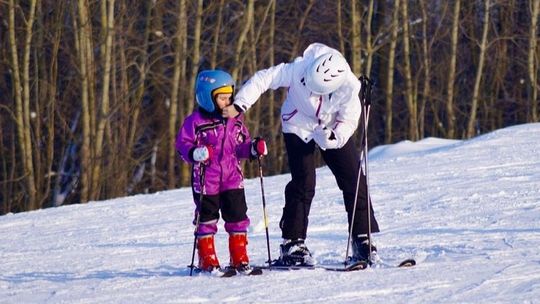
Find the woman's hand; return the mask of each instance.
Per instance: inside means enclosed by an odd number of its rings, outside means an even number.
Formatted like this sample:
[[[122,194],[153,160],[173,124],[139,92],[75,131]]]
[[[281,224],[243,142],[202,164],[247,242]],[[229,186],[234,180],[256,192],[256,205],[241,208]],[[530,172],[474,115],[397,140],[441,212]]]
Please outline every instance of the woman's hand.
[[[240,113],[235,107],[234,105],[230,105],[223,108],[222,112],[222,116],[225,118],[233,118],[239,115]]]

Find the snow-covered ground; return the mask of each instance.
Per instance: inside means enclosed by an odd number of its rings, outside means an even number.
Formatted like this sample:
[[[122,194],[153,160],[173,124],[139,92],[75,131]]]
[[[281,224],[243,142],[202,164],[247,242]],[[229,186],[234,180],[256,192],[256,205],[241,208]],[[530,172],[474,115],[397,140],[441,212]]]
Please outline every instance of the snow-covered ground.
[[[375,303],[540,303],[540,124],[528,124],[503,129],[466,141],[453,141],[431,138],[414,143],[406,142],[375,148],[370,152],[370,181],[375,210],[382,232],[374,236],[381,257],[391,264],[408,257],[417,258],[418,266],[408,269],[382,268],[346,273],[321,270],[266,271],[263,276],[223,278],[203,276],[189,277],[189,271],[193,242],[191,219],[193,211],[191,192],[187,188],[158,193],[10,215],[0,217],[0,303],[197,303],[202,302]],[[312,206],[307,244],[318,263],[342,262],[344,258],[347,238],[346,217],[340,193],[329,170],[325,167],[318,170],[318,189]],[[249,215],[252,221],[249,249],[253,264],[263,264],[267,257],[259,179],[246,181]],[[264,178],[272,255],[277,258],[280,233],[278,226],[283,204],[283,189],[288,181],[288,175]],[[220,230],[216,237],[218,254],[223,265],[228,262],[227,236],[220,220]]]

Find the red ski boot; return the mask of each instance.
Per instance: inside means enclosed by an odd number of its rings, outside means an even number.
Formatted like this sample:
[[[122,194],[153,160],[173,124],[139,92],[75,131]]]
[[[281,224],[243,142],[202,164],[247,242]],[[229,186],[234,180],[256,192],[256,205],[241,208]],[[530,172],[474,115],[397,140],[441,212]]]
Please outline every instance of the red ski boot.
[[[247,275],[258,275],[262,274],[262,270],[256,267],[254,268],[249,265],[249,260],[246,247],[248,243],[246,233],[230,233],[229,240],[230,259],[230,263],[231,267],[235,268],[239,273]]]
[[[214,242],[214,235],[206,235],[197,238],[197,247],[199,259],[199,268],[203,271],[207,271],[211,272],[214,268],[220,268],[219,262],[215,251]]]
[[[236,268],[240,266],[249,264],[249,260],[246,247],[247,243],[247,233],[230,233],[229,238],[230,262],[231,266]]]

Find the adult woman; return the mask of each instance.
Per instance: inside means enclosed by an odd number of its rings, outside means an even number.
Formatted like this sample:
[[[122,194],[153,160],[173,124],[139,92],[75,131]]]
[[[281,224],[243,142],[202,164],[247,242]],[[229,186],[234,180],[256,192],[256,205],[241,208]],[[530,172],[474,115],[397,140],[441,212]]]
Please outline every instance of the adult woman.
[[[280,261],[289,265],[310,265],[314,262],[304,241],[307,235],[308,219],[311,203],[314,197],[316,184],[314,154],[317,145],[320,149],[323,159],[333,173],[342,192],[348,218],[349,228],[353,220],[353,258],[357,260],[367,260],[370,255],[369,248],[376,252],[375,246],[369,246],[367,235],[368,231],[366,188],[359,187],[357,210],[353,213],[359,158],[351,137],[358,126],[361,109],[359,94],[361,83],[353,73],[343,55],[336,50],[320,43],[312,43],[304,52],[302,56],[289,63],[284,63],[256,72],[239,90],[232,105],[224,108],[222,113],[226,117],[236,117],[239,113],[247,111],[266,90],[288,87],[287,97],[281,109],[282,127],[292,179],[287,185],[285,191],[285,205],[280,223],[284,241],[281,247]],[[371,212],[371,232],[378,232],[379,228],[373,212]],[[365,186],[365,176],[361,175],[361,184]]]

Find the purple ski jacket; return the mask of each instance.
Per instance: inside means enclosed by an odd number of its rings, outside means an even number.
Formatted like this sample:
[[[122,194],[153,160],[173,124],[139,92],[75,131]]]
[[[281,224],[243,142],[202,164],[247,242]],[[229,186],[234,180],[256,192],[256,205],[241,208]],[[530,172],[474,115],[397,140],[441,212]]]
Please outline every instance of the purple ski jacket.
[[[244,123],[244,116],[242,114],[235,118],[226,119],[214,116],[195,110],[191,115],[186,118],[178,134],[176,141],[176,148],[185,162],[193,164],[192,179],[192,188],[196,193],[200,193],[200,182],[201,164],[192,160],[192,153],[195,148],[202,146],[211,146],[213,151],[211,157],[205,164],[205,178],[203,190],[203,194],[208,195],[214,195],[227,190],[238,189],[244,188],[243,179],[243,175],[240,164],[240,159],[248,159],[251,155],[251,139],[248,130]]]

